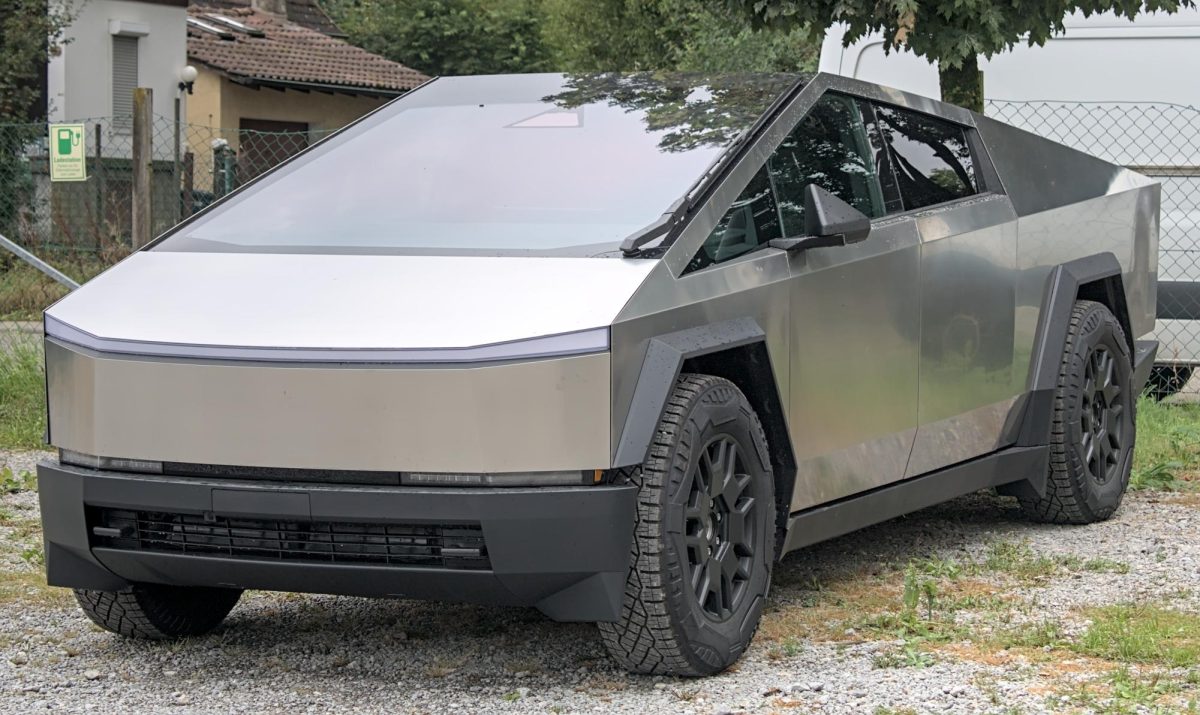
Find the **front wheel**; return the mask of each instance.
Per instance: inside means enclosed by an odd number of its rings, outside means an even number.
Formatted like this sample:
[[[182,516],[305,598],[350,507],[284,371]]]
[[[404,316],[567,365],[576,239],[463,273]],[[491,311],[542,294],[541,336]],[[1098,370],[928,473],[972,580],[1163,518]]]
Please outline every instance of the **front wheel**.
[[[687,373],[678,379],[657,429],[647,462],[633,478],[639,486],[637,522],[620,621],[598,624],[604,644],[614,659],[633,673],[700,676],[718,673],[738,660],[756,631],[769,585],[774,553],[775,511],[773,478],[766,439],[759,419],[740,390],[726,379]]]
[[[151,584],[133,584],[125,591],[113,592],[76,589],[75,594],[81,608],[92,621],[105,630],[131,638],[151,640],[163,640],[205,634],[218,626],[240,599],[241,590],[220,588],[168,586]]]

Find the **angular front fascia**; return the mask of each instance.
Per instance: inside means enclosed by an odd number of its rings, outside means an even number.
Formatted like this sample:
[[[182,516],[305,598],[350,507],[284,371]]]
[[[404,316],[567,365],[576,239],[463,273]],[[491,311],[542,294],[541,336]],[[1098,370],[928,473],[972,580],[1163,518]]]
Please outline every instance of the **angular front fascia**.
[[[100,456],[192,463],[309,469],[491,473],[605,468],[610,466],[610,353],[604,352],[573,356],[467,366],[407,366],[245,362],[105,354],[47,339],[46,352],[51,442],[57,447]]]

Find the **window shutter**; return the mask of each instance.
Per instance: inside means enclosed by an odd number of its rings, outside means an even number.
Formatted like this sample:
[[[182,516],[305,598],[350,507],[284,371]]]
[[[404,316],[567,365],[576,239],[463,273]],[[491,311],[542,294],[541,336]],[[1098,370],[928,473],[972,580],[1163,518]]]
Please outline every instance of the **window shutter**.
[[[112,105],[114,117],[119,117],[128,121],[133,112],[132,92],[138,85],[138,38],[129,36],[113,36],[112,69]]]

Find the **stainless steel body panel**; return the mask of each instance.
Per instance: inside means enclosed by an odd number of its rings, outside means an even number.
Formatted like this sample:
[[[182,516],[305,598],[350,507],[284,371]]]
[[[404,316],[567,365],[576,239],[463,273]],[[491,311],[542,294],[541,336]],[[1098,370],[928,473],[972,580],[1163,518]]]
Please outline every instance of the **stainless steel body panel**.
[[[995,450],[1010,404],[1024,388],[1025,375],[1014,381],[1013,366],[1017,231],[1014,212],[1006,196],[994,194],[920,214],[915,218],[921,238],[921,322],[919,428],[905,476],[915,476]]]
[[[315,469],[489,473],[603,468],[609,466],[610,361],[608,353],[471,367],[421,367],[260,364],[104,355],[83,351],[49,340],[46,349],[52,443],[56,446],[94,455],[192,463]]]
[[[918,366],[920,326],[920,247],[913,219],[902,218],[876,222],[869,239],[857,245],[813,250],[792,255],[791,304],[791,379],[787,397],[798,476],[790,508],[795,511],[902,479],[918,426]]]
[[[649,340],[656,336],[739,318],[752,318],[766,334],[766,347],[781,393],[786,394],[789,377],[789,280],[790,274],[787,257],[781,250],[755,252],[721,265],[715,270],[698,271],[678,280],[671,276],[666,265],[660,261],[638,293],[637,312],[626,319],[617,320],[612,327],[613,404],[622,408],[613,412],[611,426],[614,449],[624,424],[643,364]]]
[[[190,253],[140,251],[48,309],[47,316],[99,338],[177,345],[297,349],[458,349],[490,345],[607,326],[654,265],[646,261],[543,257]]]

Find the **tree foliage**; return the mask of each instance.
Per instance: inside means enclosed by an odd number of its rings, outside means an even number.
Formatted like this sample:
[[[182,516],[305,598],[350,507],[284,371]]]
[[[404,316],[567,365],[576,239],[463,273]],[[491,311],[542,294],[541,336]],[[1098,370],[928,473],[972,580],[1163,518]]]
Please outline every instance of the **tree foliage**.
[[[590,104],[605,103],[644,115],[648,130],[662,133],[659,148],[668,152],[686,151],[705,145],[723,146],[756,120],[779,95],[796,81],[791,75],[678,72],[644,72],[622,73],[568,73],[563,91],[547,98],[565,108],[574,108]],[[705,87],[703,92],[694,91],[698,87]]]
[[[754,29],[749,18],[722,3],[699,0],[324,0],[327,11],[349,35],[350,42],[432,75],[551,71],[597,72],[602,71],[668,70],[722,72],[812,69],[815,65],[817,45],[801,27],[784,31]]]
[[[43,99],[41,91],[41,74],[50,58],[57,54],[63,31],[69,21],[68,13],[56,4],[48,8],[47,0],[0,0],[0,122],[27,121],[44,116],[45,107],[40,105]]]
[[[456,75],[546,71],[551,66],[542,37],[542,4],[540,0],[327,0],[324,6],[354,44],[430,75]]]
[[[70,19],[66,11],[55,5],[51,10],[45,0],[0,0],[0,234],[16,237],[33,190],[33,179],[23,152],[30,143],[45,135],[44,127],[26,123],[45,119],[46,111],[42,89],[42,74],[49,59],[58,52],[64,30]]]
[[[982,81],[978,71],[977,58],[981,55],[988,58],[1011,49],[1018,43],[1041,46],[1052,36],[1064,32],[1063,18],[1077,10],[1087,15],[1108,11],[1129,19],[1144,11],[1176,11],[1182,6],[1192,6],[1192,0],[1012,0],[1008,2],[989,0],[729,0],[732,6],[761,26],[785,29],[801,27],[825,28],[839,21],[849,26],[844,40],[847,45],[869,34],[879,32],[885,39],[885,50],[907,50],[938,64],[944,99],[977,109],[982,109]]]
[[[545,0],[547,40],[559,69],[584,72],[603,71],[667,70],[717,72],[772,71],[795,71],[815,68],[817,45],[803,26],[795,26],[782,30],[753,28],[749,19],[721,3],[696,0]]]

